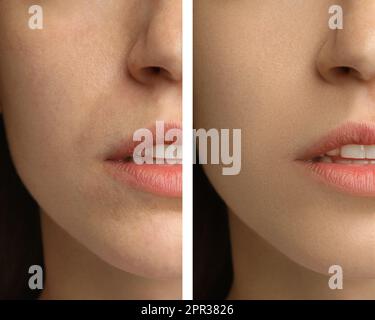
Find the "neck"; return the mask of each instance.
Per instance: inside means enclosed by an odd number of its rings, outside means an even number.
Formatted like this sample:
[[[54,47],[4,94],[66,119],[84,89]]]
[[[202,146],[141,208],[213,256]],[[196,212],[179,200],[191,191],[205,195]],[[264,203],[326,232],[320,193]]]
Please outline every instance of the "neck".
[[[163,280],[149,279],[125,272],[110,265],[95,255],[69,235],[45,214],[41,212],[41,218],[43,238],[45,273],[44,289],[40,299],[85,299],[102,300],[111,299],[115,300],[166,299],[181,299],[181,279]]]
[[[248,227],[234,214],[229,213],[233,263],[234,279],[228,299],[283,299],[287,300],[292,299],[315,299],[319,300],[326,299],[375,299],[375,281],[368,279],[353,280],[344,278],[342,290],[333,290],[329,288],[328,283],[330,276],[327,269],[327,275],[319,274],[308,269],[292,261],[256,234]]]

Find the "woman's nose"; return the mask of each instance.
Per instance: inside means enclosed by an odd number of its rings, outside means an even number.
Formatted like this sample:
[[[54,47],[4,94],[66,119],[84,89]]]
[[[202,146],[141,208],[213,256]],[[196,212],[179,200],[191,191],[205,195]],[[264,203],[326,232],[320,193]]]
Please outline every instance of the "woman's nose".
[[[128,58],[128,68],[129,72],[134,79],[140,83],[147,85],[156,83],[162,81],[182,82],[182,17],[181,19],[182,9],[181,0],[152,0],[149,20],[136,40],[132,48]]]
[[[327,38],[319,53],[317,61],[317,68],[322,77],[327,81],[334,84],[343,80],[360,80],[369,82],[373,80],[375,76],[375,3],[373,0],[347,1],[343,0],[343,6],[344,22],[343,29],[330,30]]]

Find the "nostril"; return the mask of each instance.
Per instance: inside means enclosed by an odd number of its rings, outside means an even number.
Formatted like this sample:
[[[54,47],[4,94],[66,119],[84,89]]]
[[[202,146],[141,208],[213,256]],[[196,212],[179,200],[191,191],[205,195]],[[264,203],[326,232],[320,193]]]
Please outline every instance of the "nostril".
[[[172,77],[171,73],[163,67],[151,66],[146,68],[143,71],[145,76],[148,76],[150,79],[161,78],[171,79]]]
[[[151,78],[149,79],[154,79],[156,77],[164,77],[164,76],[168,77],[169,74],[168,71],[161,67],[152,66],[151,68],[151,66],[146,68],[143,71],[145,76],[149,76]]]
[[[353,70],[349,67],[336,67],[334,70],[334,72],[338,75],[349,75],[352,71]]]
[[[154,74],[155,75],[159,75],[161,72],[161,68],[159,67],[150,67],[149,69],[150,73]]]
[[[342,78],[346,78],[348,76],[356,78],[361,78],[361,74],[354,68],[345,66],[340,66],[342,67],[336,67],[331,70],[332,74],[338,78],[338,79]]]
[[[136,70],[138,69],[133,69],[133,73],[132,74],[134,78],[138,81],[142,83],[149,83],[154,81],[158,78],[163,75],[163,68],[154,66],[149,66]]]
[[[138,68],[132,67],[129,69],[132,76],[135,80],[141,83],[145,84],[149,84],[154,83],[163,79],[169,80],[173,80],[172,75],[169,71],[161,66],[157,66],[153,65],[155,66],[147,66],[142,68]]]
[[[353,69],[349,67],[339,67],[340,72],[343,74],[347,74],[351,73]]]

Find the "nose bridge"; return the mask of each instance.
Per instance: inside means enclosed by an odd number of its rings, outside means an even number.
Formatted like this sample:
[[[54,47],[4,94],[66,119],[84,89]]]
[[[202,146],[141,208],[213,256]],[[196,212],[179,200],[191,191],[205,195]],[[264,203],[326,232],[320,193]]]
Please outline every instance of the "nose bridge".
[[[174,1],[167,0],[163,0],[158,3],[154,8],[154,13],[150,21],[148,31],[148,35],[151,40],[162,37],[166,39],[171,40],[174,42],[179,38],[181,38],[182,20],[182,8],[180,0]]]
[[[146,36],[146,45],[148,50],[148,54],[151,55],[150,59],[155,64],[168,71],[175,80],[180,76],[180,72],[182,55],[182,21],[181,17],[182,13],[181,2],[180,0],[175,1],[163,0],[156,7],[155,12],[149,24]]]
[[[367,67],[373,68],[375,63],[375,1],[371,0],[363,0],[361,1],[350,1],[347,7],[347,13],[344,12],[345,20],[344,29],[337,31],[336,42],[338,46],[338,50],[342,50],[344,57],[355,66],[358,66],[359,72],[362,70],[365,71]]]

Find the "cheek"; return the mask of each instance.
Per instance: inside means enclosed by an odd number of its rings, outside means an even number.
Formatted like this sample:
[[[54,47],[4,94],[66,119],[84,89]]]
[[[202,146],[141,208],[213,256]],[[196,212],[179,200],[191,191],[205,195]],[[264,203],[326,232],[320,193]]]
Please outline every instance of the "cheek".
[[[298,150],[305,141],[305,129],[313,117],[321,116],[316,98],[317,80],[313,62],[319,43],[324,36],[325,24],[320,23],[325,15],[325,5],[308,8],[304,5],[292,5],[285,0],[286,11],[302,17],[308,12],[312,12],[309,19],[287,19],[281,5],[279,11],[267,10],[268,6],[259,3],[249,10],[253,16],[249,19],[249,13],[235,12],[241,23],[232,19],[231,8],[224,14],[219,12],[220,26],[209,18],[213,16],[207,13],[207,22],[197,23],[195,43],[198,52],[195,57],[195,122],[196,128],[238,128],[242,130],[242,170],[239,178],[227,179],[226,188],[233,185],[229,181],[235,181],[248,191],[251,184],[255,189],[264,185],[265,192],[270,189],[265,185],[271,182],[273,192],[278,187],[283,190],[284,185],[280,180],[295,158]],[[246,27],[238,28],[239,24]]]
[[[46,30],[39,32],[32,32],[16,26],[9,26],[3,33],[8,34],[9,42],[1,46],[0,75],[0,88],[8,137],[15,164],[22,174],[27,174],[30,170],[40,174],[44,172],[52,176],[54,172],[63,172],[76,156],[78,147],[77,141],[87,125],[87,117],[97,98],[94,92],[99,92],[105,77],[105,73],[102,69],[108,70],[107,65],[97,60],[98,55],[86,41],[85,35],[88,31],[73,21],[70,22],[77,27],[78,36],[73,36],[58,23],[61,19],[56,17]],[[82,39],[81,46],[77,46],[78,39]],[[90,59],[86,58],[91,50]],[[94,67],[95,64],[102,67]]]
[[[1,90],[7,136],[13,160],[19,175],[30,192],[42,207],[53,208],[68,198],[76,197],[73,191],[79,187],[76,171],[79,162],[76,142],[82,129],[83,119],[89,105],[85,96],[75,85],[75,81],[81,80],[82,73],[77,72],[76,78],[71,76],[71,68],[75,66],[68,64],[69,50],[64,52],[59,50],[48,52],[46,44],[47,39],[38,42],[25,39],[22,45],[18,43],[10,45],[8,50],[3,51],[0,70]],[[21,50],[12,49],[20,46]]]
[[[21,61],[13,60],[13,64],[4,70],[8,80],[3,88],[4,106],[4,115],[10,147],[16,166],[33,168],[37,171],[48,170],[51,165],[57,166],[63,158],[71,153],[71,138],[76,133],[74,125],[78,118],[68,102],[72,97],[64,94],[64,88],[58,85],[60,83],[48,76],[43,78],[43,73],[30,61]],[[54,74],[53,68],[50,74]]]
[[[205,126],[204,122],[206,118],[210,117],[215,126],[227,127],[239,123],[252,128],[254,132],[263,129],[259,123],[265,126],[289,122],[304,114],[302,110],[313,110],[310,100],[306,99],[314,88],[315,83],[311,80],[316,76],[314,63],[317,51],[327,31],[325,17],[327,16],[326,3],[319,4],[303,2],[297,4],[289,1],[278,1],[279,7],[272,1],[254,1],[243,5],[233,4],[207,5],[201,4],[204,11],[196,18],[195,29],[195,79],[196,97],[195,118]],[[288,19],[292,15],[301,19]],[[224,112],[225,117],[219,115]],[[305,16],[308,11],[308,20]]]

